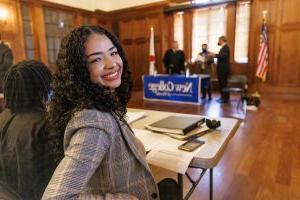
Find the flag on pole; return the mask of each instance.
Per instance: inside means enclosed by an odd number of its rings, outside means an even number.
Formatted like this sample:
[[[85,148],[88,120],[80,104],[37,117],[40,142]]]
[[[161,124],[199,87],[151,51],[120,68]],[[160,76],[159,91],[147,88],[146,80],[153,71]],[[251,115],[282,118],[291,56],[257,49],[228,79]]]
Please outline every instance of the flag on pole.
[[[149,57],[149,74],[152,75],[154,74],[155,70],[155,55],[154,40],[154,31],[152,26],[150,29],[150,42]]]
[[[264,81],[265,81],[267,72],[269,68],[268,59],[268,45],[267,32],[266,17],[266,13],[264,13],[262,28],[260,36],[260,48],[258,56],[257,65],[258,65],[257,67],[256,76],[260,78]]]

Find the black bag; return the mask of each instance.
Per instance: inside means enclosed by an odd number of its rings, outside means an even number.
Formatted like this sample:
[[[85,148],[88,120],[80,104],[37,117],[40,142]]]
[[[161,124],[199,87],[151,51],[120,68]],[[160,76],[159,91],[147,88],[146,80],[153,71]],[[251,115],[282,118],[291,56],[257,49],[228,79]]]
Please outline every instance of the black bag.
[[[180,189],[178,184],[175,180],[170,178],[166,178],[159,182],[158,185],[160,200],[179,200],[180,198],[180,192],[179,194]]]
[[[248,107],[249,106],[253,106],[253,105],[257,107],[260,105],[260,98],[258,96],[252,95],[244,95],[243,97],[242,95],[242,100],[245,101],[246,101]]]

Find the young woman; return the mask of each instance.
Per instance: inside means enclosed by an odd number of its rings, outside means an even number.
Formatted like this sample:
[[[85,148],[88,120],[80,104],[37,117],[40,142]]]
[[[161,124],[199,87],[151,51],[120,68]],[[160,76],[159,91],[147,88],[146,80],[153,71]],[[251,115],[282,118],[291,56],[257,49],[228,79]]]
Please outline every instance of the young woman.
[[[136,138],[124,119],[127,104],[131,95],[132,85],[131,76],[126,58],[123,50],[115,36],[98,26],[83,26],[75,29],[63,39],[57,62],[58,69],[54,77],[53,88],[54,95],[50,107],[49,122],[55,133],[51,138],[51,143],[54,148],[54,152],[59,163],[44,194],[42,199],[147,199],[159,199],[157,186],[145,159],[145,153],[143,145]]]

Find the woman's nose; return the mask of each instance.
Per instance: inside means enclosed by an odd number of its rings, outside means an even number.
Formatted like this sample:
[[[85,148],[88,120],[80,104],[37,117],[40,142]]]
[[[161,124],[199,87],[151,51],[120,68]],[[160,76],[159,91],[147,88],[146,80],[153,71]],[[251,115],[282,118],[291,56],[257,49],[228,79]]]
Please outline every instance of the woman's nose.
[[[106,69],[110,69],[115,67],[115,63],[112,57],[110,56],[105,56],[105,67]]]

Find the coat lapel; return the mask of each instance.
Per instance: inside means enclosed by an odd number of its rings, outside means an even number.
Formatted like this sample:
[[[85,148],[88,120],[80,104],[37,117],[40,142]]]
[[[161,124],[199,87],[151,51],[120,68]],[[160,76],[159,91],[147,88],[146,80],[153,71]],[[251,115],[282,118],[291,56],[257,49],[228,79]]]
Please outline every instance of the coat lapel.
[[[124,138],[130,149],[137,159],[150,173],[151,175],[151,171],[146,161],[145,157],[142,153],[142,152],[138,150],[134,142],[133,141],[135,140],[134,135],[130,128],[129,129],[128,125],[123,122],[121,122],[119,121],[121,128],[121,133],[124,137]]]

